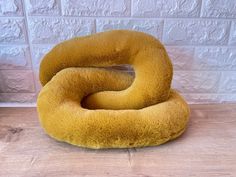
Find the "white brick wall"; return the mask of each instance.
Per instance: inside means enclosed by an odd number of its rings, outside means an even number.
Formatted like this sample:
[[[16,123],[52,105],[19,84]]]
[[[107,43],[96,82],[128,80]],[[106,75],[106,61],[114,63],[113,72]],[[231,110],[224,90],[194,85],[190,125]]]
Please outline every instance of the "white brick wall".
[[[40,61],[43,55],[47,52],[57,43],[75,36],[79,36],[112,29],[130,29],[147,32],[160,39],[165,45],[174,65],[174,74],[173,87],[180,91],[190,103],[209,103],[236,102],[236,0],[0,0],[0,105],[15,105],[17,102],[19,105],[35,103],[40,86],[38,79],[38,70]]]

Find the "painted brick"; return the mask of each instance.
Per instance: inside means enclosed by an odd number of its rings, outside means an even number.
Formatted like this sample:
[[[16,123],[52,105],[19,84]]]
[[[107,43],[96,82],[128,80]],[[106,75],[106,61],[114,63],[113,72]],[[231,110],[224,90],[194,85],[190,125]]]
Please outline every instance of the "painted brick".
[[[145,32],[150,34],[159,38],[161,38],[162,34],[163,25],[163,21],[161,20],[137,20],[131,19],[133,20],[127,19],[120,19],[116,20],[108,19],[100,19],[96,21],[97,32],[108,31],[106,30],[117,29],[127,29]]]
[[[236,45],[236,21],[233,21],[231,27],[230,37],[229,44],[232,45]]]
[[[23,14],[22,5],[21,0],[0,0],[0,16],[22,16]]]
[[[226,103],[235,103],[236,98],[236,94],[218,94],[218,99],[214,102],[217,103],[215,102]]]
[[[194,62],[194,49],[193,47],[189,47],[167,46],[166,49],[170,58],[172,61],[174,68],[174,70],[188,70],[192,69],[192,66]]]
[[[25,0],[27,12],[30,15],[58,15],[60,14],[60,10],[59,3],[60,5],[60,0]]]
[[[50,48],[51,50],[53,46],[52,45],[48,46],[43,46],[33,45],[32,50],[32,63],[34,70],[38,70],[40,65],[40,63],[44,55],[50,51]]]
[[[199,104],[208,103],[214,103],[218,101],[219,99],[219,95],[217,94],[183,94],[184,99],[185,98],[189,105],[190,104],[194,104],[199,103]]]
[[[195,49],[191,47],[169,46],[166,47],[169,56],[171,59],[174,66],[174,70],[236,70],[236,48],[230,47],[196,47]]]
[[[26,34],[24,20],[20,19],[6,18],[1,18],[0,21],[0,43],[24,43],[26,42],[26,38],[25,36]]]
[[[193,64],[192,62],[192,67],[193,69],[212,70],[236,70],[236,48],[220,47],[197,47],[195,50],[195,59]]]
[[[16,103],[35,103],[37,98],[37,95],[34,93],[0,93],[0,104],[1,102]]]
[[[218,91],[218,87],[219,87],[221,73],[220,72],[208,71],[176,71],[174,72],[173,83],[173,87],[178,90],[182,93],[215,93]]]
[[[130,0],[81,0],[77,1],[73,0],[62,0],[62,3],[63,15],[67,15],[71,16],[75,15],[80,16],[126,16],[130,15]]]
[[[182,94],[183,96],[189,104],[203,104],[210,103],[208,104],[213,103],[219,103],[234,102],[235,99],[236,101],[236,94],[210,94],[206,93],[208,94]]]
[[[33,74],[31,70],[0,70],[0,84],[1,82],[0,88],[0,92],[8,93],[25,92],[23,93],[31,92],[35,92],[34,87]]]
[[[150,17],[195,17],[199,16],[201,0],[134,0],[133,3],[133,9],[132,14],[133,16]]]
[[[31,18],[29,21],[30,34],[30,38],[32,43],[46,43],[44,44],[51,43],[57,43],[70,38],[77,36],[87,35],[92,33],[93,31],[94,25],[94,21],[92,20],[83,20],[76,18]]]
[[[236,1],[234,0],[203,0],[202,7],[202,16],[205,17],[213,17],[222,18],[220,17],[229,18],[236,18]]]
[[[219,92],[222,93],[234,93],[235,95],[236,91],[236,72],[234,71],[226,71],[222,73],[222,75],[221,79]]]
[[[230,27],[230,22],[226,21],[203,20],[194,20],[188,19],[190,20],[166,20],[164,27],[164,42],[167,44],[175,45],[176,44],[181,44],[185,45],[189,44],[198,45],[202,44],[207,45],[214,45],[219,44],[217,45],[227,44]]]
[[[30,56],[29,47],[27,46],[1,46],[0,49],[0,69],[26,69],[31,67],[30,64]]]

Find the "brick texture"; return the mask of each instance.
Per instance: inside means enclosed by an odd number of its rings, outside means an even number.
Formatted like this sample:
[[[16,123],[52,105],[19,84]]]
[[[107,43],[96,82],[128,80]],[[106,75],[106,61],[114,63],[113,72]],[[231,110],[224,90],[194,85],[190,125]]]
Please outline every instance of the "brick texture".
[[[4,1],[6,0],[1,0],[0,3],[0,16],[22,16],[23,14],[22,4],[21,0],[10,0]]]
[[[199,15],[200,11],[200,5],[201,1],[199,0],[134,0],[133,3],[133,11],[132,15],[134,16],[141,17],[196,17]]]
[[[28,46],[24,46],[18,45],[20,46],[1,46],[0,49],[0,69],[29,69],[31,68],[30,63],[30,53],[29,48]]]
[[[7,18],[0,18],[0,44],[4,44],[14,43],[12,44],[19,43],[26,43],[26,35],[25,26],[25,22],[23,19]]]
[[[100,32],[115,29],[127,29],[145,32],[150,34],[159,38],[161,38],[163,26],[163,21],[161,20],[130,20],[124,19],[120,20],[100,19],[102,20],[97,20],[96,26],[97,28],[97,32]]]
[[[175,73],[174,71],[173,86],[174,88],[183,93],[216,93],[218,90],[218,85],[219,87],[221,73],[220,72],[210,71],[176,71]]]
[[[127,29],[145,32],[154,36],[163,42],[172,61],[174,68],[174,74],[172,87],[180,91],[189,103],[211,103],[236,102],[236,4],[235,0],[77,0],[0,0],[0,103],[35,103],[37,95],[41,88],[38,77],[39,67],[42,58],[53,46],[62,41],[78,36],[88,35],[97,32],[105,31],[113,29]],[[129,69],[130,67],[125,67],[117,66],[116,69]]]
[[[166,47],[168,54],[172,61],[174,68],[174,70],[191,70],[193,66],[193,64],[195,60],[194,55],[194,51],[195,51],[193,47],[185,47],[169,46],[167,47]]]
[[[33,75],[32,71],[28,70],[1,70],[0,73],[0,84],[1,82],[0,88],[0,92],[13,93],[31,93],[35,91],[34,86]]]
[[[203,0],[202,7],[203,5],[202,17],[215,17],[220,18],[218,17],[227,18],[236,18],[236,4],[235,0]]]
[[[60,9],[59,4],[60,6],[60,0],[46,0],[48,1],[42,0],[25,0],[27,11],[28,15],[59,15],[60,13]]]
[[[45,44],[49,43],[54,44],[73,37],[78,36],[87,35],[92,33],[94,26],[94,21],[92,20],[81,20],[77,18],[30,18],[29,20],[30,36],[31,42],[34,44]]]
[[[193,20],[189,19],[191,20],[166,20],[165,26],[164,29],[164,39],[163,39],[165,44],[176,45],[220,45],[227,44],[230,28],[230,23],[227,21],[204,20]]]
[[[129,16],[131,7],[130,6],[130,0],[78,0],[80,1],[72,0],[62,0],[63,7],[62,8],[63,15],[74,16]]]
[[[232,71],[230,72],[228,71],[226,72],[227,71],[223,72],[221,80],[221,84],[219,88],[219,92],[222,93],[232,93],[236,94],[236,74],[235,70],[233,73]]]

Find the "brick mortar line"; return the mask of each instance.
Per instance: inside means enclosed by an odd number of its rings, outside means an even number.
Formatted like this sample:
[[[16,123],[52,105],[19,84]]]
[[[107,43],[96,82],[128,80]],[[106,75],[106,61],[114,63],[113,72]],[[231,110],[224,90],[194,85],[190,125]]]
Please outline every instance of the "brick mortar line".
[[[62,0],[58,0],[59,4],[58,2],[59,10],[59,15],[62,16],[62,3],[63,5]]]
[[[233,24],[232,26],[233,22],[231,21],[230,20],[229,24],[230,22],[229,27],[227,38],[227,46],[232,46],[228,43],[230,43],[231,35],[231,31],[233,27],[232,28]]]
[[[34,89],[34,93],[37,94],[37,92],[36,79],[34,70],[33,65],[33,60],[32,49],[32,45],[30,39],[30,35],[28,21],[28,15],[27,13],[25,0],[21,0],[22,4],[23,14],[24,12],[25,23],[26,23],[25,25],[27,34],[27,38],[29,47],[30,57],[31,68],[33,77]]]
[[[23,103],[17,102],[3,102],[5,103],[0,102],[0,107],[37,107],[36,102],[28,102],[30,103],[22,102]]]
[[[230,26],[230,28],[228,38],[229,38],[228,41],[228,46],[235,46],[236,48],[236,44],[234,45],[230,44],[230,39],[232,39],[233,32],[234,30],[233,31],[234,25],[233,21],[231,21]],[[236,21],[235,22],[236,24]]]
[[[133,11],[133,0],[130,0],[130,17],[132,17]]]
[[[200,6],[199,17],[202,18],[203,8],[203,0],[200,1]]]

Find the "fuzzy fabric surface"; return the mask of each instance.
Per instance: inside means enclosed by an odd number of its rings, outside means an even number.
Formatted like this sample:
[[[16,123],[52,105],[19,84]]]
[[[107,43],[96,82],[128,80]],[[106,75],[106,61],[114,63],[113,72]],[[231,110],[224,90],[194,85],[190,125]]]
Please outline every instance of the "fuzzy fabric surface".
[[[163,45],[155,38],[145,33],[125,30],[112,30],[83,37],[79,37],[68,40],[57,45],[44,57],[40,65],[40,80],[43,86],[39,94],[37,101],[37,108],[41,125],[50,136],[58,140],[79,146],[96,149],[103,148],[122,148],[152,146],[159,145],[175,138],[182,134],[186,128],[190,112],[187,104],[184,100],[175,90],[171,89],[171,85],[173,70],[171,62]],[[135,72],[135,76],[129,74],[121,71],[116,71],[111,69],[101,68],[121,64],[131,64]]]

